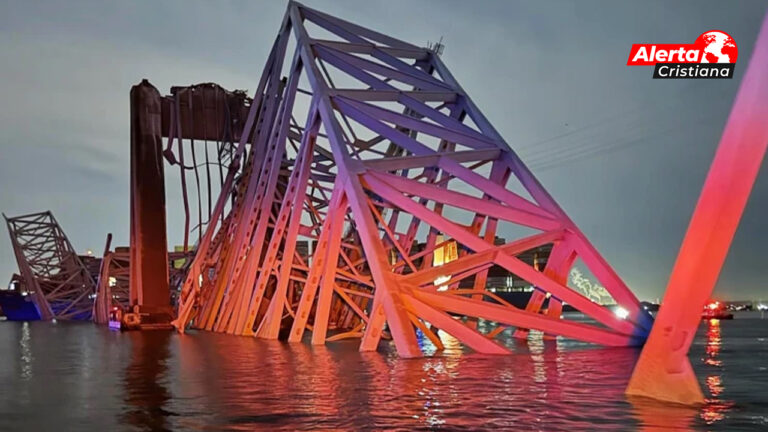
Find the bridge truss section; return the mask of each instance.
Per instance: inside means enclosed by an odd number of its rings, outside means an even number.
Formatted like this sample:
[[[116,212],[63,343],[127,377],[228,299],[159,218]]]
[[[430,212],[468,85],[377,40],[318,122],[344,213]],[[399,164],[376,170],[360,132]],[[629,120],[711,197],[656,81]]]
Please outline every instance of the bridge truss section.
[[[307,338],[314,344],[357,337],[361,351],[375,350],[382,338],[392,339],[399,355],[411,358],[442,347],[447,334],[477,352],[503,354],[511,351],[498,335],[508,329],[517,338],[527,338],[531,330],[602,345],[621,346],[641,344],[653,322],[631,291],[506,142],[456,80],[437,53],[304,6],[291,1],[261,77],[242,137],[253,136],[251,150],[247,155],[243,138],[233,156],[245,166],[240,176],[231,170],[212,217],[224,222],[207,227],[182,288],[176,326],[181,331],[192,328],[297,342]],[[499,266],[536,287],[526,308],[517,308],[485,287],[490,267]],[[577,259],[591,272],[627,314],[622,318],[568,286],[567,275]],[[553,247],[545,268],[538,269],[518,258],[522,253],[546,245]],[[458,258],[436,266],[434,255],[455,242]],[[588,322],[565,319],[560,313],[566,303],[590,317]],[[497,235],[511,237],[499,243]]]
[[[14,217],[5,217],[15,256],[26,291],[31,296],[42,320],[90,320],[92,316],[93,300],[95,292],[95,282],[83,261],[78,255],[61,227],[50,211],[46,211]]]

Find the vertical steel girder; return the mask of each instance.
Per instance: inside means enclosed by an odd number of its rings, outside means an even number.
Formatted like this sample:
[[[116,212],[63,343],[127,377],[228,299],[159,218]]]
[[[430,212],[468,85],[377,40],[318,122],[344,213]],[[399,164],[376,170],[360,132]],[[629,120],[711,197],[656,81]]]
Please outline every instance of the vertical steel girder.
[[[704,397],[688,358],[688,352],[701,319],[701,313],[713,290],[768,146],[768,14],[766,14],[749,63],[735,100],[718,147],[668,283],[667,289],[653,329],[638,361],[627,389],[628,394],[687,404],[704,403]]]
[[[441,348],[440,329],[478,352],[502,354],[510,351],[494,338],[506,328],[515,327],[517,337],[527,338],[530,330],[611,346],[642,344],[653,322],[632,293],[507,144],[456,81],[436,53],[328,15],[291,1],[264,70],[242,136],[253,136],[248,154],[242,137],[234,156],[237,167],[243,159],[243,171],[230,170],[211,218],[222,222],[207,226],[182,288],[175,326],[182,332],[188,327],[297,342],[310,332],[313,345],[346,338],[360,338],[360,350],[375,350],[382,338],[392,339],[401,357],[422,356],[422,337]],[[527,308],[519,309],[485,289],[488,269],[495,264],[538,287]],[[625,320],[566,285],[566,274],[579,258],[628,314]],[[517,256],[542,245],[554,245],[556,257],[543,269],[534,268]],[[459,259],[434,267],[431,256],[449,242],[458,244]],[[572,322],[559,316],[564,302],[594,319],[594,324]],[[498,245],[496,233],[508,233],[510,227],[521,227],[532,233]],[[232,201],[227,213],[224,203]]]
[[[148,81],[145,80],[131,89],[131,223],[130,236],[131,240],[130,291],[131,304],[145,306],[151,308],[170,308],[170,291],[168,287],[168,243],[166,239],[165,216],[165,177],[163,167],[162,140],[162,104],[160,94]]]
[[[64,320],[90,320],[92,315],[93,295],[95,293],[95,283],[83,262],[77,254],[63,231],[50,211],[8,218],[4,215],[18,266],[26,288],[43,320],[59,319]]]
[[[151,308],[170,308],[170,300],[166,230],[164,171],[161,125],[162,121],[161,96],[155,87],[145,80],[131,89],[131,158],[130,193],[131,197],[130,236],[130,296],[131,304],[145,306]]]
[[[232,141],[242,138],[249,143],[248,137],[241,137],[250,101],[243,91],[229,92],[215,84],[206,83],[183,87],[171,87],[171,95],[163,96],[146,80],[133,87],[131,93],[131,228],[130,265],[121,269],[129,268],[130,274],[130,306],[137,305],[150,313],[170,313],[172,299],[180,282],[176,280],[181,270],[168,265],[169,257],[166,235],[164,160],[179,168],[185,214],[182,250],[171,254],[186,256],[194,246],[190,244],[190,236],[196,229],[200,240],[203,226],[219,220],[210,218],[212,209],[211,197],[218,181],[223,183],[223,170],[231,168],[238,173],[238,166],[233,166]],[[192,215],[188,189],[195,191],[197,196],[197,224],[191,228]],[[208,143],[217,145],[213,159],[209,159]],[[193,175],[194,184],[187,186],[187,174]],[[203,195],[207,200],[207,215],[204,215]],[[167,138],[167,146],[163,151],[162,138]],[[184,158],[185,147],[192,153]]]

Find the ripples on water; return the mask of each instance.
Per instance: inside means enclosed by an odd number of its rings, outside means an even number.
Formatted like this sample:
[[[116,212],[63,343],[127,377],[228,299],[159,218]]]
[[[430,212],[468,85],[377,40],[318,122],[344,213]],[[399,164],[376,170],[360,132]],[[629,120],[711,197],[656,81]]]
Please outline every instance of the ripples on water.
[[[462,352],[455,340],[443,334],[447,349],[436,357],[406,360],[397,358],[390,348],[378,353],[357,353],[355,342],[342,342],[316,347],[200,332],[183,336],[168,332],[115,332],[88,324],[0,322],[0,430],[199,430],[396,429],[612,430],[672,428],[703,430],[768,430],[768,319],[752,319],[740,314],[733,322],[703,322],[690,355],[700,381],[711,399],[699,409],[659,405],[641,400],[628,401],[623,393],[639,351],[632,349],[598,349],[573,342],[537,340],[522,344],[507,340],[517,353],[509,356],[486,356]]]

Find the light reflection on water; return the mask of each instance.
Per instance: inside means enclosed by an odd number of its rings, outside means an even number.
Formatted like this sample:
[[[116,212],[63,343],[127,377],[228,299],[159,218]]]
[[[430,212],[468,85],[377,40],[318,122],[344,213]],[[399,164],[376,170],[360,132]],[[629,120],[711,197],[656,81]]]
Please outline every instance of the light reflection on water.
[[[729,401],[720,399],[724,390],[724,386],[722,377],[723,367],[723,362],[719,356],[722,344],[721,333],[721,321],[717,319],[711,319],[706,322],[706,343],[705,356],[702,363],[712,367],[705,379],[705,386],[710,396],[700,414],[701,419],[708,425],[714,424],[724,419],[728,411],[734,405]]]
[[[22,380],[29,380],[32,376],[32,361],[33,359],[30,348],[30,336],[29,323],[23,322],[21,330],[21,337],[19,342],[20,354],[21,377]]]
[[[445,350],[432,358],[401,360],[391,351],[358,354],[354,340],[321,347],[207,333],[180,336],[171,332],[117,333],[87,324],[0,323],[0,430],[51,430],[67,426],[73,429],[104,430],[169,430],[424,429],[602,430],[717,429],[765,429],[768,388],[766,373],[768,320],[738,318],[732,322],[703,322],[690,356],[709,399],[700,409],[665,405],[645,400],[627,400],[623,392],[638,354],[637,349],[597,349],[561,340],[548,340],[536,333],[528,343],[504,340],[517,353],[509,356],[486,356],[464,352],[456,340],[441,332]]]

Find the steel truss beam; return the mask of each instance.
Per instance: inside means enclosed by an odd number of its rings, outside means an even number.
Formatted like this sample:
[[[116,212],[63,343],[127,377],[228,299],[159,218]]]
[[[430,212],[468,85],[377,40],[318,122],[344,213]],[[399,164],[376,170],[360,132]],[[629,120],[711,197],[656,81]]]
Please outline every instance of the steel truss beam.
[[[64,320],[90,320],[92,315],[93,295],[95,291],[95,284],[89,271],[75,251],[66,235],[50,211],[8,218],[4,215],[18,266],[26,288],[43,320],[59,319]]]
[[[112,233],[107,236],[105,248],[101,261],[96,283],[97,294],[93,306],[93,321],[98,324],[107,324],[109,320],[109,313],[114,306],[128,311],[130,303],[130,288],[129,284],[130,270],[130,255],[129,248],[116,248],[113,252],[111,249]]]
[[[653,322],[636,298],[485,117],[435,53],[291,1],[255,94],[243,136],[253,136],[251,154],[245,155],[245,141],[241,138],[235,159],[248,158],[241,176],[231,169],[212,217],[226,222],[207,227],[182,289],[176,326],[182,333],[188,327],[297,342],[309,331],[313,345],[346,338],[360,338],[360,350],[375,350],[383,337],[392,339],[401,357],[421,356],[421,335],[440,348],[439,328],[478,352],[509,353],[494,337],[508,327],[516,327],[515,337],[527,338],[530,330],[611,346],[642,344]],[[485,289],[489,267],[498,265],[538,287],[527,308],[520,310]],[[565,275],[579,258],[628,314],[623,320],[568,286]],[[517,256],[542,245],[554,245],[554,256],[544,269],[536,269]],[[575,323],[560,317],[564,301],[593,319],[595,324]],[[434,255],[450,244],[458,245],[459,259],[435,268]],[[495,243],[497,233],[511,233],[510,226],[533,232],[500,245]],[[233,200],[231,211],[224,213],[224,202]],[[469,281],[472,289],[460,288],[461,281]],[[296,51],[286,52],[291,38]],[[298,245],[310,244],[303,253]]]
[[[98,324],[108,324],[110,311],[117,306],[122,312],[128,312],[132,310],[130,299],[130,286],[129,281],[131,272],[130,265],[130,247],[117,247],[111,251],[112,235],[110,232],[107,236],[104,252],[100,261],[98,271],[90,273],[96,278],[96,295],[93,306],[93,321]],[[171,286],[176,286],[178,281],[186,275],[186,266],[190,253],[181,252],[168,252],[169,259],[168,266],[170,276]]]

